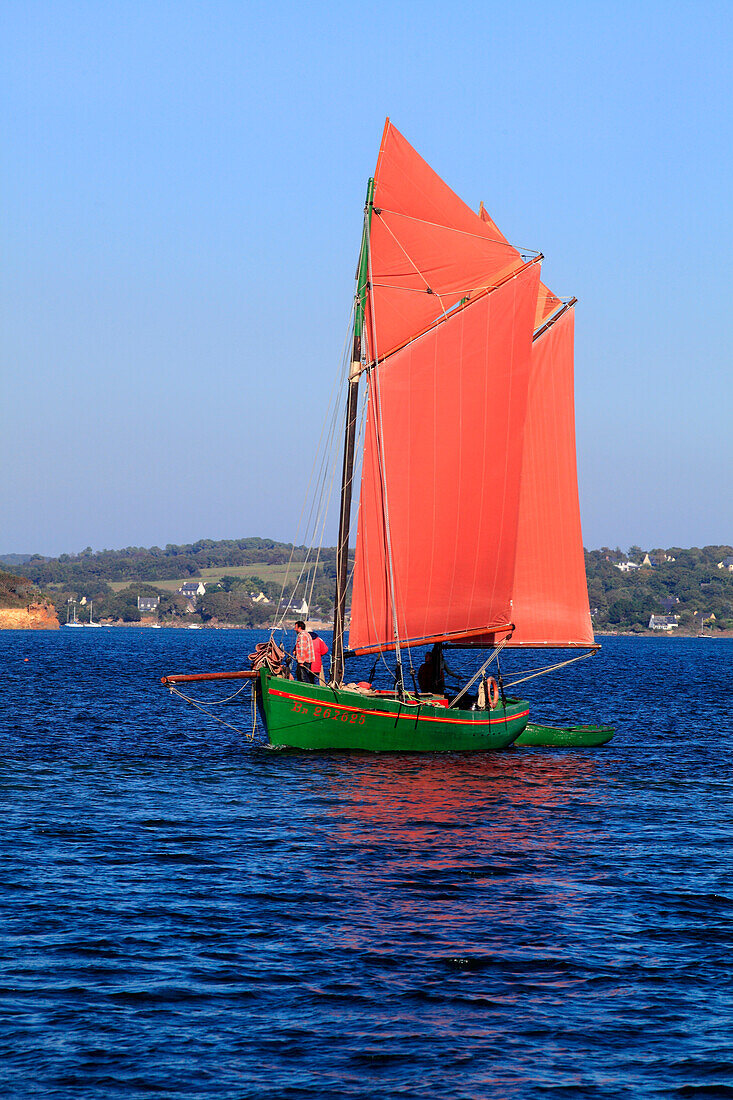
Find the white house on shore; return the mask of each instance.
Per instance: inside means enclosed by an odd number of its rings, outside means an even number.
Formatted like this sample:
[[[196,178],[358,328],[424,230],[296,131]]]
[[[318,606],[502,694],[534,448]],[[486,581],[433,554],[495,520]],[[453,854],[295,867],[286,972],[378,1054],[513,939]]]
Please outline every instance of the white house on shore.
[[[189,582],[185,582],[178,590],[179,594],[183,595],[186,599],[194,599],[199,596],[203,596],[206,591],[205,585],[200,581],[193,581]]]
[[[193,613],[196,608],[196,602],[198,597],[205,595],[206,589],[202,581],[190,581],[185,583],[178,589],[178,593],[182,595],[187,602],[186,613]]]
[[[281,608],[286,614],[295,615],[304,620],[308,619],[309,608],[307,603],[304,598],[301,603],[293,601]]]
[[[648,625],[649,629],[669,631],[678,627],[679,617],[675,615],[658,615],[652,614]]]

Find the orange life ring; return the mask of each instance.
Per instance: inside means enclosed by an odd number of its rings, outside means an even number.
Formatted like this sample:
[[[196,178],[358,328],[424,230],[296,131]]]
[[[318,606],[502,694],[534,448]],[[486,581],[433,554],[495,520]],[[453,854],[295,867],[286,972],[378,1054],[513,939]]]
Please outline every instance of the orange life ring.
[[[490,709],[495,709],[499,702],[500,695],[499,686],[495,678],[491,677],[487,679],[487,685]]]

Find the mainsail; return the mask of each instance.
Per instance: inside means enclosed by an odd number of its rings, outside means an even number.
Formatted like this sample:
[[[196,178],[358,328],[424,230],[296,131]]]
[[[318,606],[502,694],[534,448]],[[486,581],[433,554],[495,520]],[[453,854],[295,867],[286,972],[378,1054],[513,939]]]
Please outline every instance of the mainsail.
[[[515,624],[510,645],[593,645],[584,570],[575,467],[572,355],[573,314],[539,279],[539,256],[529,262],[507,241],[482,207],[477,215],[453,193],[387,121],[376,171],[370,224],[362,363],[367,365],[368,399],[349,641],[351,650],[364,652],[437,641],[489,644],[505,639]]]
[[[400,638],[405,642],[474,636],[513,622],[511,605],[523,437],[531,353],[531,337],[540,267],[533,262],[495,291],[476,300],[371,371],[349,639],[351,649],[395,644],[391,606],[395,607]]]

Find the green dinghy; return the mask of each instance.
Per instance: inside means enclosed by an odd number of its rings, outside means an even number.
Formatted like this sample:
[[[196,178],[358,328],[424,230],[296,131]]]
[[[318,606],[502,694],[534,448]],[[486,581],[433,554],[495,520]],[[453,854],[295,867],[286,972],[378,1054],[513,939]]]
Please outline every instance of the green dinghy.
[[[559,747],[563,748],[598,747],[607,743],[613,738],[615,731],[612,727],[605,725],[596,726],[592,725],[584,725],[564,727],[558,727],[528,723],[523,731],[513,744],[522,747]]]

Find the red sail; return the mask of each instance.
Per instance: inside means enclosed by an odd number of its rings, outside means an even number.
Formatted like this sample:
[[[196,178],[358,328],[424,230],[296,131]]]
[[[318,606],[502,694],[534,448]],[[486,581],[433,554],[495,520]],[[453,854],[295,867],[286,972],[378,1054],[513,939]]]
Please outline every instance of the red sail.
[[[517,627],[509,644],[513,646],[592,646],[594,642],[588,600],[577,485],[574,410],[573,354],[574,344],[574,310],[570,308],[533,343],[522,469],[512,615]]]
[[[369,281],[371,285],[366,307],[369,360],[385,357],[424,330],[474,290],[496,285],[506,274],[522,267],[522,258],[489,221],[481,220],[440,178],[387,119],[375,174],[374,209],[371,221]]]
[[[539,328],[562,304],[561,300],[540,280],[535,319],[535,329]],[[479,208],[479,218],[490,227],[494,239],[505,241],[509,249],[511,246],[488,214],[482,202]]]
[[[540,328],[545,321],[557,310],[561,307],[562,301],[540,280],[535,321],[535,329]]]
[[[496,290],[475,300],[371,371],[349,642],[352,649],[388,648],[394,643],[385,519],[388,514],[397,619],[401,642],[480,636],[511,622],[524,427],[540,264],[532,262]]]

